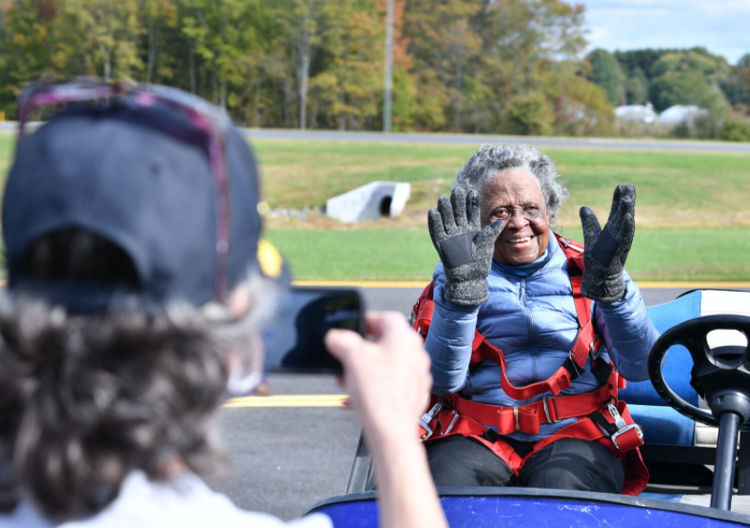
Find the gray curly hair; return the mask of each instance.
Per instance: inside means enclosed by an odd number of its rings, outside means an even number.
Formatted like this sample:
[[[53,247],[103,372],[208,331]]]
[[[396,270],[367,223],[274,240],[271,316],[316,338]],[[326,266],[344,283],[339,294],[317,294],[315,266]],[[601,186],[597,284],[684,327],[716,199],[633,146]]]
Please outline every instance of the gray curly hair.
[[[239,287],[247,289],[249,307],[238,319],[227,305],[214,303],[199,308],[179,301],[161,303],[141,294],[115,299],[105,314],[75,314],[36,295],[8,290],[0,291],[0,505],[0,513],[13,513],[22,498],[27,498],[49,519],[59,521],[82,518],[99,512],[115,500],[128,474],[140,469],[152,480],[167,480],[168,461],[178,458],[199,476],[213,473],[223,460],[213,441],[210,425],[220,404],[225,400],[232,350],[250,354],[248,336],[257,334],[273,313],[280,287],[255,269]],[[96,280],[121,286],[136,277],[134,265],[119,246],[94,234],[72,228],[41,237],[30,249],[27,267],[31,276],[45,280]]]
[[[532,146],[494,145],[485,144],[476,150],[466,164],[460,169],[456,175],[453,187],[464,186],[478,191],[482,195],[487,185],[503,172],[513,169],[525,169],[535,176],[538,181],[545,200],[551,227],[557,227],[557,212],[569,195],[568,191],[558,180],[559,175],[554,162],[548,157]]]

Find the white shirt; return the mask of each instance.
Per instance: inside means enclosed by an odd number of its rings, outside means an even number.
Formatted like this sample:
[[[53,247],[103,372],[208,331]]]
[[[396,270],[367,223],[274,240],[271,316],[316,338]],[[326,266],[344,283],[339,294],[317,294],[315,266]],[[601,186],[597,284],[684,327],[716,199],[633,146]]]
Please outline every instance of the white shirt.
[[[212,490],[199,478],[193,474],[188,473],[168,481],[150,482],[143,472],[134,472],[124,480],[119,496],[109,506],[93,517],[60,523],[53,522],[41,516],[28,501],[21,501],[11,515],[0,515],[0,527],[51,528],[96,528],[100,527],[117,528],[178,526],[182,528],[215,527],[271,528],[284,527],[309,528],[333,528],[330,518],[323,514],[314,514],[288,524],[272,515],[238,509],[226,496]]]

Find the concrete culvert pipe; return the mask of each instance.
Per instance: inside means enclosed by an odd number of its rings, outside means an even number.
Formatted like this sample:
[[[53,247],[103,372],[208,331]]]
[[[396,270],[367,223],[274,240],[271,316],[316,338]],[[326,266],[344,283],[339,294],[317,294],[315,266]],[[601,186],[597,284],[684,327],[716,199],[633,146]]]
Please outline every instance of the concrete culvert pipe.
[[[381,199],[380,205],[380,212],[381,216],[386,217],[386,216],[390,217],[391,212],[392,196],[386,196]]]
[[[365,221],[375,221],[384,217],[394,218],[400,215],[410,197],[410,183],[376,181],[329,199],[326,205],[326,213],[329,217],[334,218],[346,223]]]

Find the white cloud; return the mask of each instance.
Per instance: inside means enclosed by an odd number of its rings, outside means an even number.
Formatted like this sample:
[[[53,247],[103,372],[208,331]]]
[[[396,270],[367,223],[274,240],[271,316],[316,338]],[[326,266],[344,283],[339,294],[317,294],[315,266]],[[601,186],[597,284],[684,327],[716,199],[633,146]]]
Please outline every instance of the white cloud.
[[[733,64],[745,53],[750,53],[750,0],[572,0],[586,5],[586,27],[589,31],[587,37],[590,43],[589,49],[600,47],[611,51],[647,48],[684,48],[703,46],[712,52],[724,56]]]

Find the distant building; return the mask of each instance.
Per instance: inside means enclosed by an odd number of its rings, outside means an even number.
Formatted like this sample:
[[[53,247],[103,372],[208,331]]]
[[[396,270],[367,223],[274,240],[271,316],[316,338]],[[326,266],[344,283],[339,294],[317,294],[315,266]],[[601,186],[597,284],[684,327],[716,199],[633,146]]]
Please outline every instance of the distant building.
[[[708,114],[708,111],[695,105],[675,105],[661,112],[659,118],[662,125],[675,126],[685,123],[692,126],[696,118]]]
[[[659,121],[659,117],[653,109],[652,104],[648,103],[645,105],[626,105],[615,107],[615,113],[616,121],[620,123],[632,123],[653,124]]]

